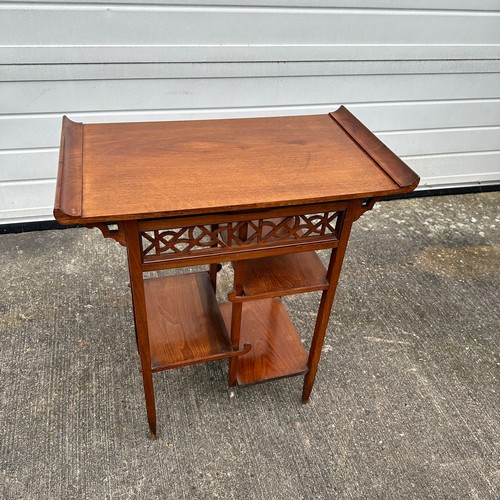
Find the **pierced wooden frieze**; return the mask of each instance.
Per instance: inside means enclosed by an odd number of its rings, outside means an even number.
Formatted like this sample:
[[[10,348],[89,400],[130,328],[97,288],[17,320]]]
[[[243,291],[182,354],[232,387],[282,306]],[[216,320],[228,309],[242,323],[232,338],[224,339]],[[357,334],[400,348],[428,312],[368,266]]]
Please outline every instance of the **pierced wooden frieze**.
[[[207,253],[222,248],[230,249],[235,248],[264,247],[271,246],[281,243],[304,243],[318,241],[334,241],[338,240],[341,215],[344,211],[332,211],[322,213],[294,215],[284,217],[256,219],[215,224],[208,224],[166,229],[161,229],[141,232],[143,257],[191,254],[199,252]]]

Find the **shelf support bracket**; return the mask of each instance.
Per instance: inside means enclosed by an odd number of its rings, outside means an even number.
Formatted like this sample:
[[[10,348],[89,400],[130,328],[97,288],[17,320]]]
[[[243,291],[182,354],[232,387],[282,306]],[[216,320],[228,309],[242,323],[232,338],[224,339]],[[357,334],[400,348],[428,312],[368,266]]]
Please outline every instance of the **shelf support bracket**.
[[[366,212],[373,209],[373,208],[375,204],[381,198],[377,197],[373,197],[365,200],[359,205],[357,211],[355,212],[353,222],[357,220]]]
[[[123,246],[126,246],[126,241],[124,227],[122,223],[90,223],[85,225],[88,228],[98,228],[102,233],[105,238],[109,238],[113,239]]]

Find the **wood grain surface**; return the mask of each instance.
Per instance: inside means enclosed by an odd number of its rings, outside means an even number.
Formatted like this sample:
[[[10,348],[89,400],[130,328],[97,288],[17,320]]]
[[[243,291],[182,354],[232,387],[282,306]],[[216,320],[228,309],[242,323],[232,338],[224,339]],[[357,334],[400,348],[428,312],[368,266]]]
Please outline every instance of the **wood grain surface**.
[[[191,273],[182,275],[148,279],[144,280],[144,284],[146,299],[149,341],[151,353],[151,364],[153,371],[196,363],[226,357],[233,352],[231,344],[215,298],[208,273]]]
[[[239,386],[242,386],[273,379],[302,374],[307,371],[307,354],[282,302],[278,299],[266,299],[243,303],[240,337],[240,344],[245,343],[251,344],[252,348],[249,353],[238,357],[236,380]],[[228,330],[231,323],[231,303],[223,303],[220,308]]]
[[[275,297],[284,295],[314,291],[325,290],[328,286],[325,267],[315,252],[311,251],[249,260],[245,261],[243,276],[243,290],[248,299],[254,299],[258,297]],[[232,296],[231,300],[237,300]]]
[[[355,141],[330,115],[321,115],[224,120],[171,122],[83,124],[82,158],[65,158],[61,174],[63,180],[67,171],[78,175],[77,163],[81,162],[81,186],[68,185],[59,179],[61,196],[81,197],[82,215],[65,213],[74,222],[150,218],[164,216],[243,210],[396,194],[406,188],[391,177],[391,167],[384,169],[360,145],[374,140],[371,133],[364,127]],[[383,162],[401,164],[395,155],[383,157]],[[342,121],[349,120],[352,115],[342,107]],[[63,216],[59,215],[60,222],[67,222]]]

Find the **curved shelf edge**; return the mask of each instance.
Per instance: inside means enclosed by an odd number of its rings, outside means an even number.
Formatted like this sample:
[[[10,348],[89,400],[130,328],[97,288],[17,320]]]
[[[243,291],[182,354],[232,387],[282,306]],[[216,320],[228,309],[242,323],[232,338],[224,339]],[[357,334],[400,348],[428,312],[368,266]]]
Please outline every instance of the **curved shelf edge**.
[[[218,353],[212,355],[188,359],[172,363],[161,365],[152,366],[152,372],[157,372],[164,371],[170,369],[207,362],[240,356],[248,353],[252,349],[252,345],[246,342],[241,349],[225,352]]]

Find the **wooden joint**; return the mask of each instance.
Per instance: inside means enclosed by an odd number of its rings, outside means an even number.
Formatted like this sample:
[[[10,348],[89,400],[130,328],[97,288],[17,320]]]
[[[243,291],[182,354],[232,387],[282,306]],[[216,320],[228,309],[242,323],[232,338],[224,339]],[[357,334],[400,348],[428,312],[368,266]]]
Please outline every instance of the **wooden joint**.
[[[233,290],[228,293],[227,297],[230,302],[233,303],[245,302],[245,301],[254,299],[253,298],[253,297],[245,295],[245,293],[243,292],[239,293],[235,290]]]
[[[240,356],[246,354],[252,349],[252,345],[249,343],[244,343],[243,346],[243,348],[236,351],[235,351],[234,355],[236,356]]]

